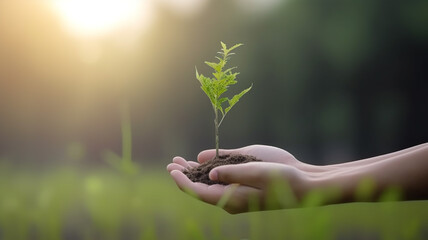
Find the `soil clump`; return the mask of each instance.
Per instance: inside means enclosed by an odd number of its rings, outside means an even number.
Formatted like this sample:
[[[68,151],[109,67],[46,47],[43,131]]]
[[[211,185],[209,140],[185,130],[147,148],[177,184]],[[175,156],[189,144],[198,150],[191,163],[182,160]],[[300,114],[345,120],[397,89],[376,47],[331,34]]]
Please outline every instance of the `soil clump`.
[[[209,179],[209,173],[213,168],[224,165],[239,164],[257,161],[262,161],[252,156],[248,155],[235,154],[237,155],[223,155],[203,163],[196,167],[186,170],[183,172],[191,181],[204,183],[209,185],[218,184],[226,185],[228,184],[218,181],[213,181]]]

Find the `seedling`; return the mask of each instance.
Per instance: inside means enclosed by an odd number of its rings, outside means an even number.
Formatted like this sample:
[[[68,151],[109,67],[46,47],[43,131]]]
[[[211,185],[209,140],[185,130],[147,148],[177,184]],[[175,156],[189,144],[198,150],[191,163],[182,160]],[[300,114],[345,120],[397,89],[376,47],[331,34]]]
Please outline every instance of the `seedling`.
[[[140,169],[138,165],[132,160],[132,138],[131,123],[129,106],[125,103],[122,107],[122,119],[121,123],[122,137],[122,156],[119,155],[109,150],[105,151],[104,156],[105,161],[109,164],[114,168],[127,175],[133,176],[137,174]]]
[[[224,70],[227,63],[233,53],[231,52],[244,44],[237,44],[229,48],[228,49],[225,43],[221,42],[222,47],[221,52],[218,52],[219,56],[216,56],[218,63],[205,61],[205,63],[214,70],[212,79],[203,75],[198,73],[196,68],[196,77],[201,84],[201,88],[206,94],[210,100],[215,114],[214,125],[215,123],[215,134],[216,156],[217,159],[219,156],[219,128],[227,114],[240,99],[245,94],[252,88],[252,85],[238,94],[235,95],[230,99],[226,97],[221,97],[228,89],[228,87],[237,83],[236,78],[239,73],[233,71],[237,67],[228,68]],[[229,105],[224,108],[223,105]]]

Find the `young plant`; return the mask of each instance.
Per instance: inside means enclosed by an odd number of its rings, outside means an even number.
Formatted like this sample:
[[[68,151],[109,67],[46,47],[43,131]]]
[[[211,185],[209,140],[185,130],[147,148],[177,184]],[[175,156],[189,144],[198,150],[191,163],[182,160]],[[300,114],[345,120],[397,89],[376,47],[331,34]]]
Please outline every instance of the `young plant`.
[[[230,99],[226,97],[221,97],[228,89],[228,87],[237,83],[236,78],[239,73],[233,71],[236,67],[224,69],[231,55],[233,55],[232,50],[233,50],[243,45],[244,44],[237,44],[229,48],[221,41],[222,51],[217,53],[221,56],[216,56],[218,63],[205,61],[205,63],[214,70],[212,79],[203,75],[198,73],[196,68],[196,77],[201,84],[201,88],[206,94],[210,100],[215,114],[214,125],[215,123],[215,133],[216,155],[217,159],[219,156],[219,128],[226,115],[239,100],[245,94],[252,88],[252,86],[235,95]],[[227,103],[227,107],[224,108],[225,103]],[[219,115],[221,112],[221,118]]]

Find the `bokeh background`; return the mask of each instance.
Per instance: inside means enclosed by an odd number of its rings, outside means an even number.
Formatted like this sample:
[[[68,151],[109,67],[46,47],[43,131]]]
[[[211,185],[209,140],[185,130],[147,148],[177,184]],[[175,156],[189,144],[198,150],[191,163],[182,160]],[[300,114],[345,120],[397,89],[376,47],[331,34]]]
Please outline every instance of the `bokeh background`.
[[[220,129],[220,147],[235,148],[253,144],[268,144],[286,149],[302,161],[315,164],[344,162],[386,153],[428,142],[428,0],[323,0],[0,0],[0,239],[24,240],[29,239],[272,239],[427,239],[427,201],[383,202],[400,199],[397,191],[385,191],[378,200],[382,203],[356,203],[322,207],[322,196],[315,193],[305,196],[300,209],[251,213],[234,216],[180,192],[164,168],[177,154],[193,161],[201,150],[214,147],[213,109],[195,77],[195,67],[206,76],[211,73],[204,61],[213,61],[222,41],[229,45],[243,43],[231,60],[229,66],[238,66],[238,83],[227,92],[234,95],[253,83],[253,88],[228,115]]]
[[[428,83],[427,79],[428,45],[428,3],[422,0],[400,1],[382,0],[352,1],[272,0],[258,1],[160,0],[126,1],[120,5],[113,1],[88,3],[84,1],[11,1],[1,0],[0,6],[0,156],[17,162],[38,164],[66,161],[68,149],[76,146],[84,152],[84,162],[102,164],[101,155],[107,149],[121,151],[120,108],[125,103],[129,104],[132,127],[134,159],[142,163],[167,164],[175,154],[194,160],[199,151],[214,147],[213,113],[208,99],[200,89],[194,73],[195,66],[207,76],[211,70],[202,63],[207,60],[213,60],[222,40],[227,44],[244,43],[231,61],[231,66],[238,66],[239,83],[230,90],[230,95],[254,83],[254,88],[233,110],[220,129],[221,148],[234,148],[256,143],[273,145],[286,149],[303,161],[320,164],[353,160],[393,151],[426,142],[428,134]]]

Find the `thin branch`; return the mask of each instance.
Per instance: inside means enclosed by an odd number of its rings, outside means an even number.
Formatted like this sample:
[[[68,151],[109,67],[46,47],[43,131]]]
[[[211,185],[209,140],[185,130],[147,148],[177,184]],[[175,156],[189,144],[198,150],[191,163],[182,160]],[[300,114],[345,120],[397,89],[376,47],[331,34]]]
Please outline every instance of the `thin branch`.
[[[220,127],[220,126],[224,119],[227,113],[223,115],[220,121],[218,126]]]

